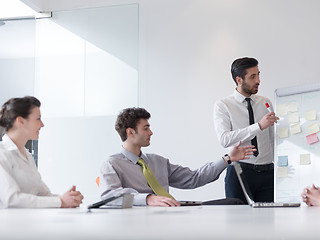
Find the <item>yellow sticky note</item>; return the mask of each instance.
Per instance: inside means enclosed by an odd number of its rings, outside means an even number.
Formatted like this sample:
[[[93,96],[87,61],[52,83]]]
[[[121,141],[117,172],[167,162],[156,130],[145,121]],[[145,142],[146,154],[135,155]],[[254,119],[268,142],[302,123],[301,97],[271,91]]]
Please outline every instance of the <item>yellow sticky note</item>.
[[[305,119],[309,121],[312,121],[317,119],[317,114],[316,110],[310,110],[306,112],[306,114]]]
[[[278,167],[277,172],[277,177],[279,178],[283,178],[288,176],[288,167]]]
[[[300,165],[309,165],[311,164],[310,155],[311,154],[300,154]]]
[[[290,130],[291,134],[297,134],[301,132],[301,127],[299,123],[297,124],[295,124],[290,126]]]
[[[278,131],[278,137],[281,138],[287,138],[289,136],[289,132],[288,128],[279,128]]]
[[[289,120],[288,118],[289,123],[295,123],[300,122],[299,113],[300,112],[294,112],[289,114]]]
[[[286,104],[280,104],[278,105],[277,106],[277,111],[276,115],[279,116],[283,116],[287,115],[287,108]]]
[[[287,110],[290,112],[297,112],[298,110],[298,104],[296,102],[292,102],[287,105]]]
[[[308,134],[311,134],[316,133],[320,131],[319,125],[316,121],[316,123],[311,124],[307,127],[308,131]]]

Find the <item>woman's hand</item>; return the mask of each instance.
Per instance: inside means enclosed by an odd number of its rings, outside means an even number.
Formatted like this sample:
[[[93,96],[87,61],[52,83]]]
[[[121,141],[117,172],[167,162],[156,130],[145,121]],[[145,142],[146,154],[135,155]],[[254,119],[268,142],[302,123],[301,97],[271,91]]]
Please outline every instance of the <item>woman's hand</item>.
[[[83,195],[78,191],[76,191],[76,186],[72,186],[72,188],[65,193],[65,194],[60,197],[61,201],[61,208],[71,208],[80,207],[78,206],[82,203]]]

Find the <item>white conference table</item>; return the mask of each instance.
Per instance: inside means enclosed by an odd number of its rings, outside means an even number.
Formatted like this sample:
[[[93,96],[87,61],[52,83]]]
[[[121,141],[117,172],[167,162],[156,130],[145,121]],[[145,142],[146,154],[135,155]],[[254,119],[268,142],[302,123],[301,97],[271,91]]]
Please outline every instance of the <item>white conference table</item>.
[[[128,209],[94,209],[91,213],[87,213],[86,208],[68,209],[0,209],[0,239],[28,239],[32,240],[43,239],[75,239],[79,240],[86,239],[190,239],[297,239],[320,239],[320,207],[310,207],[302,206],[298,208],[252,208],[246,205],[240,206],[199,206],[172,208],[156,207],[135,207]]]

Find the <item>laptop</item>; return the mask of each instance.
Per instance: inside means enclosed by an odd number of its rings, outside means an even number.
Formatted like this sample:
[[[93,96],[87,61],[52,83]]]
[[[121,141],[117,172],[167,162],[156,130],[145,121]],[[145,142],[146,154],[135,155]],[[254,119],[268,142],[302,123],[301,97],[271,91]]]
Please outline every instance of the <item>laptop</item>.
[[[202,205],[202,202],[200,201],[177,201],[179,202],[181,206],[198,206]]]
[[[286,202],[288,203],[280,202],[254,202],[253,199],[249,186],[247,182],[241,166],[240,163],[236,162],[234,162],[234,167],[240,183],[242,189],[247,201],[250,206],[255,208],[268,207],[298,207],[301,205],[300,202]]]
[[[133,195],[131,194],[125,193],[120,195],[111,197],[95,203],[88,206],[88,210],[95,208],[105,207],[108,208],[131,208],[133,204]],[[112,206],[103,206],[106,204],[121,197],[123,198],[122,205],[118,207]]]

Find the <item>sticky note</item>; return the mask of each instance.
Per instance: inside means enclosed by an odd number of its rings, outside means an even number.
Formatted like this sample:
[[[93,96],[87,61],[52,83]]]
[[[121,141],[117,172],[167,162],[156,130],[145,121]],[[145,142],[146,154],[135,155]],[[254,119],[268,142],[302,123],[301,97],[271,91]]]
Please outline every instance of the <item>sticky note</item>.
[[[310,155],[311,154],[300,154],[300,165],[309,165],[311,164]]]
[[[289,136],[289,132],[288,128],[279,128],[278,131],[278,137],[281,138],[287,138]]]
[[[281,167],[288,166],[288,156],[278,156],[278,166]]]
[[[299,114],[299,112],[294,112],[289,114],[289,118],[288,119],[289,123],[296,123],[300,121]]]
[[[309,144],[313,144],[319,142],[319,141],[318,137],[316,133],[312,134],[306,136],[307,142]]]
[[[310,111],[306,111],[306,114],[305,119],[309,121],[312,121],[317,119],[317,112],[314,110],[308,110]]]
[[[311,134],[316,133],[320,131],[319,124],[316,122],[307,126],[308,132],[308,134]]]
[[[279,104],[277,107],[277,111],[276,115],[279,116],[283,116],[287,115],[287,108],[286,104]]]
[[[283,178],[288,176],[288,167],[278,167],[277,172],[277,177],[279,178]]]
[[[291,134],[297,134],[301,132],[301,127],[299,123],[297,124],[295,124],[290,126],[290,130]]]
[[[287,110],[290,112],[297,112],[298,110],[298,104],[296,102],[292,102],[287,105]]]

